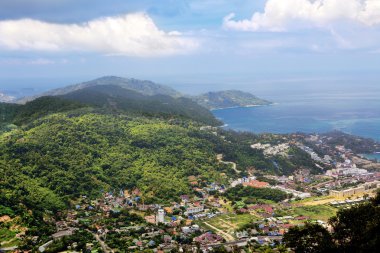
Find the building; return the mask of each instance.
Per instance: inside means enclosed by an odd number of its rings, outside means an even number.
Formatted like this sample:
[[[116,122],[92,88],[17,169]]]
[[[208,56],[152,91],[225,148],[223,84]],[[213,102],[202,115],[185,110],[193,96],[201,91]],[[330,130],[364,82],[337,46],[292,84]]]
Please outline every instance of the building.
[[[198,206],[192,206],[187,208],[186,213],[188,215],[190,215],[196,213],[202,212],[204,210],[204,206],[202,205]]]
[[[156,217],[153,215],[149,216],[146,216],[145,219],[147,223],[156,224]]]
[[[163,209],[159,209],[158,211],[157,218],[157,223],[164,223],[165,221],[164,219],[165,215],[165,211]]]
[[[76,230],[79,230],[76,228],[69,228],[66,230],[60,231],[53,234],[52,235],[53,240],[59,240],[64,237],[73,235]]]
[[[211,232],[208,232],[200,236],[193,238],[194,242],[197,242],[203,245],[212,244],[220,243],[223,242],[223,238],[219,235],[210,233]]]
[[[346,197],[350,197],[357,194],[364,193],[365,191],[364,185],[359,187],[346,189],[346,190],[339,191],[335,190],[330,190],[329,195],[333,197],[343,198]]]
[[[262,188],[269,187],[269,183],[265,182],[263,182],[256,180],[251,180],[251,181],[243,183],[244,186],[249,186],[255,188]]]
[[[368,191],[375,190],[378,188],[380,188],[380,181],[375,181],[371,182],[368,182],[361,185],[355,188],[350,188],[345,190],[339,191],[334,190],[330,190],[329,195],[335,197],[341,198],[350,197],[357,194],[362,194]]]

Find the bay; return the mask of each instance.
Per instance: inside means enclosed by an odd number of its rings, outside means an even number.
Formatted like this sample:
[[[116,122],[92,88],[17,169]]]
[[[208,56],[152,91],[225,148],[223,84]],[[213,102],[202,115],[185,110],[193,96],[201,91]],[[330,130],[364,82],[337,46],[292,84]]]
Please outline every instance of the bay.
[[[374,153],[376,154],[362,154],[362,156],[370,160],[378,160],[376,161],[380,162],[380,154],[378,153]]]
[[[320,93],[284,94],[272,96],[271,100],[276,103],[269,106],[244,107],[213,110],[214,115],[225,123],[228,128],[241,131],[249,131],[257,133],[292,133],[296,132],[313,133],[322,133],[334,130],[339,130],[351,134],[374,139],[380,141],[380,92],[368,91],[352,92],[346,93],[342,90],[333,92],[326,90],[326,92]]]

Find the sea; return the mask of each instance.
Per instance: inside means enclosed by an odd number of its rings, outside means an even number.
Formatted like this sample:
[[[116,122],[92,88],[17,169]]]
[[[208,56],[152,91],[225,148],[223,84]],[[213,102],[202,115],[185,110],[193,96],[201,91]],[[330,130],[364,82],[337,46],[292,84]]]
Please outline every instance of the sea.
[[[294,85],[272,86],[265,90],[260,90],[260,97],[270,100],[274,104],[266,106],[242,107],[213,110],[213,114],[224,122],[226,128],[242,131],[248,131],[256,133],[293,133],[297,132],[310,133],[322,133],[337,130],[347,133],[380,141],[380,82],[370,82],[366,84],[360,83],[357,79],[355,83],[345,83],[341,81],[335,83],[320,85],[315,81],[314,85]],[[380,154],[373,155],[380,160]],[[253,90],[251,92],[255,94]]]
[[[377,153],[373,154],[363,154],[361,155],[370,160],[377,160],[375,161],[380,162],[380,153]]]

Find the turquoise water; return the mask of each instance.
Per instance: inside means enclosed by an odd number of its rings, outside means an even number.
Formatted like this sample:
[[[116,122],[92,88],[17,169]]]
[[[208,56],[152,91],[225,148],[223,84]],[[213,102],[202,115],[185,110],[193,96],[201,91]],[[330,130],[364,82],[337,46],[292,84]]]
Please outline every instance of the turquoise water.
[[[351,134],[375,139],[380,141],[380,93],[371,92],[343,94],[339,91],[334,93],[318,94],[314,93],[278,96],[273,96],[271,101],[277,102],[275,105],[255,107],[222,109],[213,111],[214,115],[225,123],[228,128],[243,131],[249,131],[257,133],[291,133],[295,132],[314,133],[321,133],[335,130],[339,130]]]
[[[370,160],[378,160],[376,161],[380,162],[380,154],[363,154],[361,155]]]

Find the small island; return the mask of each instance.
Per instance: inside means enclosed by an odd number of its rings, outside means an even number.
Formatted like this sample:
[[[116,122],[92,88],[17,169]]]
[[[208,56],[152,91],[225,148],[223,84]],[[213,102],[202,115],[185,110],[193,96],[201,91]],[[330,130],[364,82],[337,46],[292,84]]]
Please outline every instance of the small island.
[[[271,105],[272,102],[259,98],[251,93],[245,92],[238,90],[228,90],[224,91],[210,92],[191,98],[199,104],[211,110],[228,108],[235,107],[243,107],[256,106]]]

